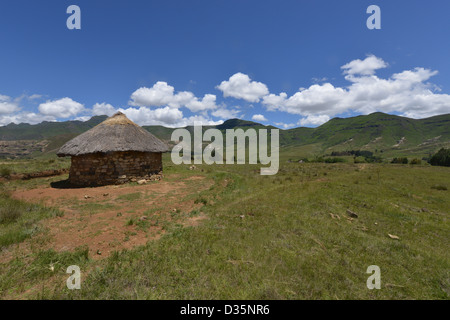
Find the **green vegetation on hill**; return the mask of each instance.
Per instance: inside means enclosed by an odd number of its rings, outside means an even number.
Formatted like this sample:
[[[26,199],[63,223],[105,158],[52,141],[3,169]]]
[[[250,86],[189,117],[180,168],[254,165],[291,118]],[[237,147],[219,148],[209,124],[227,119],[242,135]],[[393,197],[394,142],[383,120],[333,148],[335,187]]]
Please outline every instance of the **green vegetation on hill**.
[[[17,125],[12,123],[6,126],[0,127],[0,140],[4,140],[8,141],[13,140],[39,140],[46,139],[62,135],[75,134],[79,134],[86,131],[100,123],[106,119],[106,116],[95,116],[86,122],[80,121],[50,122],[45,121],[37,125],[33,125],[22,123]]]
[[[431,165],[440,166],[450,166],[450,149],[446,149],[442,148],[436,154],[431,157],[430,162]]]
[[[280,130],[280,145],[287,158],[292,157],[309,157],[353,150],[364,150],[373,152],[375,157],[391,158],[405,156],[411,156],[416,158],[429,157],[442,147],[450,147],[450,114],[436,116],[425,119],[412,119],[378,112],[372,114],[346,118],[335,118],[316,128],[309,128],[303,127],[286,130]],[[22,124],[18,125],[12,124],[0,128],[0,140],[38,140],[47,139],[49,143],[43,154],[55,153],[66,141],[91,128],[105,119],[105,116],[97,116],[86,122],[72,121],[56,123],[46,122],[36,125]],[[238,119],[231,119],[218,126],[204,126],[203,131],[213,127],[224,132],[228,129],[274,129],[275,127]],[[161,126],[144,126],[145,129],[164,141],[169,142],[174,129]],[[187,129],[193,132],[193,127],[188,125]],[[40,156],[36,152],[34,156]]]

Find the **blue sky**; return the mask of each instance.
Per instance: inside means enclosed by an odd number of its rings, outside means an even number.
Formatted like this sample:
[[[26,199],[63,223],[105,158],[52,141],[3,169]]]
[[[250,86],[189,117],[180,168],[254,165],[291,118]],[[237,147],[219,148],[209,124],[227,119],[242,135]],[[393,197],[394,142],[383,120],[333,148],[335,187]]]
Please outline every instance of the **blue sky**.
[[[216,123],[234,117],[275,125],[281,128],[318,125],[335,116],[350,116],[378,111],[418,118],[450,112],[450,18],[450,3],[442,0],[414,1],[351,0],[341,1],[260,1],[241,0],[167,1],[45,0],[41,1],[1,0],[0,8],[0,125],[23,122],[60,121],[71,119],[87,119],[93,115],[121,110],[139,124],[159,124],[169,126],[181,126],[198,121]],[[81,8],[81,30],[67,30],[67,7],[73,3]],[[368,30],[366,8],[373,3],[381,8],[381,30]]]

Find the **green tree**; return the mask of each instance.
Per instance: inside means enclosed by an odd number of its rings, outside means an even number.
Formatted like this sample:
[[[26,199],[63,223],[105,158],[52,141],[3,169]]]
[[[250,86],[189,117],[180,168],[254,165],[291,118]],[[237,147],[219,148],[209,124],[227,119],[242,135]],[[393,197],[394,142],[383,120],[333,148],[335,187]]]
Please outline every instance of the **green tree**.
[[[437,153],[432,156],[429,162],[431,165],[436,166],[450,166],[450,149],[441,148]]]

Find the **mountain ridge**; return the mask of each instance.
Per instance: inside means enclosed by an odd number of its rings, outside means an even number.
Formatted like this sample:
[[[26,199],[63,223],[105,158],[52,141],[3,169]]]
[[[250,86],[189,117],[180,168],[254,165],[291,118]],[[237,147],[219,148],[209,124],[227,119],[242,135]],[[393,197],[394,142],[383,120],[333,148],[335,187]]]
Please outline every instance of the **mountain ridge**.
[[[450,114],[444,114],[422,119],[415,119],[378,112],[371,114],[345,118],[336,117],[315,128],[302,127],[280,130],[280,147],[294,150],[309,149],[313,146],[314,152],[331,153],[332,151],[363,150],[397,153],[402,150],[408,153],[412,150],[418,154],[427,154],[442,146],[450,146]],[[25,124],[10,124],[6,126],[0,127],[0,140],[5,145],[12,141],[26,140],[33,141],[49,141],[41,153],[50,153],[54,152],[67,141],[88,130],[105,120],[108,116],[95,116],[85,122],[76,120],[61,122],[44,122],[35,125]],[[220,129],[223,133],[228,129],[276,129],[275,127],[247,120],[232,118],[217,126],[203,126],[203,130],[210,128]],[[171,135],[176,128],[170,128],[162,126],[143,126],[143,128],[166,142],[170,141]],[[186,129],[193,131],[193,126],[187,126]],[[0,156],[5,156],[5,152],[0,151]]]

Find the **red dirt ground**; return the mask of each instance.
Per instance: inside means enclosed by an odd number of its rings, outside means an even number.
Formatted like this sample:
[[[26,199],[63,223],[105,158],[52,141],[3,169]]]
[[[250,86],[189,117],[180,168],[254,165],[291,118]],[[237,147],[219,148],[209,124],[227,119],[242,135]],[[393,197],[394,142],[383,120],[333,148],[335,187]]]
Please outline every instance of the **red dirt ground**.
[[[64,216],[40,221],[47,231],[37,239],[33,238],[27,240],[22,244],[13,246],[0,254],[0,261],[7,261],[18,255],[23,256],[33,250],[41,236],[43,240],[38,249],[48,249],[52,248],[57,251],[73,250],[78,247],[85,245],[89,246],[89,256],[95,259],[100,259],[109,256],[113,251],[127,249],[146,244],[148,241],[157,239],[165,232],[163,227],[165,223],[176,223],[186,226],[197,226],[206,216],[202,214],[192,216],[188,214],[193,210],[201,208],[201,204],[195,204],[196,194],[208,188],[214,183],[202,176],[194,176],[176,181],[163,181],[150,182],[144,185],[134,185],[108,186],[93,188],[59,189],[48,187],[26,190],[17,190],[11,195],[15,198],[31,202],[37,202],[50,206],[58,208],[64,212]],[[131,225],[130,219],[134,220]]]

